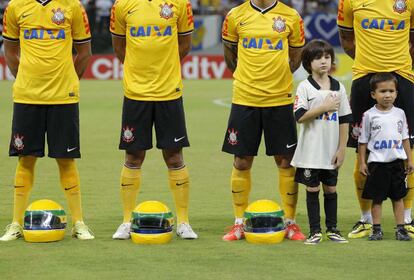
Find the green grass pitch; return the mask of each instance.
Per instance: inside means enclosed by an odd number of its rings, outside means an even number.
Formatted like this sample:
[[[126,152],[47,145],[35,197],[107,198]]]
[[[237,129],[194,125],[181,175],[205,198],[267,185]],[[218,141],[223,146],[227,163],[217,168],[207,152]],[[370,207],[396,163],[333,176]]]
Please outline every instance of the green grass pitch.
[[[186,164],[189,168],[191,181],[190,214],[191,223],[200,238],[194,241],[174,239],[167,245],[138,246],[129,241],[115,241],[110,238],[122,220],[118,182],[124,154],[118,150],[122,95],[122,87],[120,81],[81,81],[81,141],[82,159],[78,161],[81,178],[84,217],[95,233],[96,239],[92,241],[80,241],[71,238],[69,228],[64,241],[45,244],[30,244],[21,240],[0,244],[0,279],[7,279],[180,279],[405,279],[412,279],[412,261],[414,242],[399,242],[394,240],[394,224],[390,202],[384,203],[383,224],[385,231],[385,241],[370,243],[366,240],[351,240],[349,244],[336,244],[326,241],[317,246],[305,246],[300,242],[286,241],[277,245],[252,245],[244,241],[227,243],[220,241],[225,228],[233,223],[233,216],[229,183],[233,157],[220,151],[229,112],[229,108],[221,105],[229,104],[231,96],[231,81],[185,81],[184,99],[188,129],[191,147],[184,151]],[[12,220],[13,182],[16,160],[7,156],[12,114],[11,82],[0,82],[0,228],[4,227]],[[148,152],[143,168],[143,182],[138,200],[159,200],[174,208],[167,182],[167,172],[160,151],[154,149]],[[339,201],[339,227],[345,235],[359,217],[359,212],[352,179],[354,151],[348,150],[345,164],[341,171],[338,185]],[[250,201],[263,198],[280,201],[277,186],[277,172],[272,158],[266,157],[262,146],[252,170],[253,186]],[[57,165],[54,160],[43,158],[37,162],[35,182],[31,200],[47,198],[57,201],[67,208],[63,193],[59,186]],[[301,186],[296,219],[306,233],[308,232],[304,187]]]

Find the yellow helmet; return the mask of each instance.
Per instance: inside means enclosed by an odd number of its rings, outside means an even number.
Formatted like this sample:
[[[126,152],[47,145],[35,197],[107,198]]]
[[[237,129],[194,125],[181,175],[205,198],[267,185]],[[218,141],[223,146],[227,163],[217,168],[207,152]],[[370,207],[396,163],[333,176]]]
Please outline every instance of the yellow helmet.
[[[24,237],[27,242],[50,242],[62,240],[64,238],[66,225],[67,221],[65,212],[61,205],[51,200],[44,199],[42,200],[38,200],[29,205],[25,212],[23,231]]]
[[[250,243],[259,244],[273,244],[283,242],[285,234],[284,218],[283,220],[284,213],[281,207],[276,202],[268,200],[257,200],[249,205],[246,209],[244,215],[244,231],[246,240]]]
[[[136,207],[132,213],[131,230],[131,238],[134,243],[141,244],[161,244],[168,243],[172,238],[172,234],[174,222],[173,215],[169,208],[161,202],[155,201],[147,201],[142,203],[141,203]]]

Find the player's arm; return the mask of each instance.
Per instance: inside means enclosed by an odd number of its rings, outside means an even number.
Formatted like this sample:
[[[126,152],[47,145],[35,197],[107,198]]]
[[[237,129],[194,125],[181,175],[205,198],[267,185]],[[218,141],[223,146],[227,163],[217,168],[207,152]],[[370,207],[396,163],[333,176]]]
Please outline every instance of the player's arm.
[[[74,43],[74,47],[76,51],[76,54],[74,60],[74,67],[79,79],[81,78],[85,71],[87,67],[89,60],[90,59],[92,55],[91,47],[91,43],[89,40],[88,42],[80,43]]]
[[[295,117],[298,123],[303,123],[314,120],[317,117],[326,112],[334,112],[338,110],[340,104],[340,100],[338,96],[332,94],[328,94],[325,99],[323,103],[321,105],[309,110],[300,110],[300,109],[295,112]]]
[[[301,62],[301,55],[303,48],[301,47],[289,47],[289,62],[290,70],[293,74],[300,66]]]
[[[224,56],[226,64],[228,68],[233,74],[236,69],[237,65],[237,56],[238,48],[237,44],[224,41],[223,42]]]
[[[410,54],[412,61],[413,66],[412,66],[414,69],[414,30],[411,30],[410,33]]]
[[[346,30],[339,28],[339,34],[340,40],[342,47],[347,55],[351,57],[353,60],[355,57],[355,35],[353,30]]]
[[[112,34],[112,45],[116,56],[123,64],[125,59],[126,45],[126,38],[124,37],[117,36]]]
[[[187,55],[188,55],[191,49],[192,43],[192,34],[180,35],[179,33],[178,38],[179,52],[180,60],[181,60]]]
[[[336,168],[338,168],[343,164],[345,157],[346,146],[348,139],[349,127],[349,123],[341,123],[339,126],[339,143],[337,151],[332,161],[332,165],[333,163]]]
[[[406,173],[408,174],[412,174],[414,171],[414,166],[412,160],[411,145],[409,139],[405,139],[402,141],[404,150],[407,156],[407,158],[406,163],[407,161],[406,168]]]
[[[20,46],[19,41],[12,41],[5,39],[4,42],[4,54],[6,63],[10,70],[10,71],[15,78],[17,75],[19,64],[19,58]]]
[[[359,168],[359,172],[365,176],[369,175],[368,167],[367,166],[366,161],[367,147],[367,143],[358,143],[358,155],[360,164]]]

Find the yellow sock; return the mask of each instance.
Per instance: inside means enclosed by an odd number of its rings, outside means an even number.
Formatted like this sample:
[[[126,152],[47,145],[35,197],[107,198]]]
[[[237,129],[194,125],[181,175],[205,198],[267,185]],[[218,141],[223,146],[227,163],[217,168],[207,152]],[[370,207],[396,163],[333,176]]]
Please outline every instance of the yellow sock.
[[[248,201],[251,188],[251,176],[250,169],[246,170],[239,170],[233,167],[231,178],[231,187],[233,202],[234,214],[236,218],[243,218],[244,212],[248,205]]]
[[[136,206],[136,201],[141,184],[141,169],[137,168],[130,168],[124,165],[121,172],[121,198],[123,206],[123,223],[127,223],[131,221],[132,212]]]
[[[285,215],[285,218],[292,220],[296,219],[295,218],[297,201],[298,197],[298,184],[294,180],[295,172],[295,168],[291,167],[289,168],[279,168],[279,190],[282,202]]]
[[[369,212],[371,209],[371,204],[372,206],[371,200],[363,199],[362,196],[362,192],[363,192],[366,179],[366,177],[362,175],[359,171],[359,157],[357,156],[354,167],[354,181],[356,193],[360,206],[361,212]]]
[[[33,185],[34,177],[34,169],[37,158],[32,156],[25,156],[19,158],[18,163],[16,170],[14,184],[14,200],[13,221],[23,225],[24,213],[28,205],[29,200],[29,196]]]
[[[78,221],[83,221],[81,202],[80,182],[78,169],[76,163],[74,159],[56,159],[59,168],[61,188],[63,189],[65,196],[67,200],[72,219],[72,223],[74,224]]]
[[[169,177],[169,183],[170,189],[173,194],[174,199],[175,203],[177,220],[177,224],[185,223],[189,222],[188,214],[189,196],[189,175],[187,167],[184,166],[183,168],[176,170],[169,169],[168,173]]]

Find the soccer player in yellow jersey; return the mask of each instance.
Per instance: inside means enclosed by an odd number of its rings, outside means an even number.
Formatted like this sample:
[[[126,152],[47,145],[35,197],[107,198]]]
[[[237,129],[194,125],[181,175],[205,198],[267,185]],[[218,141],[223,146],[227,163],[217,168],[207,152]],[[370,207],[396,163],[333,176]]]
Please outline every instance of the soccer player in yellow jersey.
[[[180,60],[187,55],[191,47],[191,34],[194,28],[192,9],[189,0],[117,0],[112,9],[110,27],[115,54],[124,65],[124,97],[122,117],[122,125],[119,149],[125,150],[125,160],[121,175],[120,185],[123,208],[123,222],[112,237],[116,239],[130,239],[131,213],[135,206],[141,183],[141,168],[147,150],[152,148],[152,127],[155,126],[157,142],[157,148],[162,150],[163,157],[168,169],[169,185],[174,197],[177,217],[177,235],[184,239],[194,239],[199,238],[189,225],[188,214],[189,186],[189,174],[183,159],[182,148],[189,146],[186,129],[183,105]]]
[[[412,58],[414,54],[414,7],[413,1],[403,0],[384,0],[380,1],[368,0],[340,0],[338,6],[338,15],[337,20],[342,47],[349,56],[354,59],[353,72],[353,78],[350,102],[353,115],[353,120],[348,143],[348,147],[357,147],[361,120],[363,113],[375,104],[375,100],[371,98],[370,79],[377,72],[393,72],[398,80],[398,94],[395,105],[403,109],[406,115],[409,128],[411,146],[414,142],[414,77],[412,69]],[[372,227],[371,206],[371,201],[361,198],[364,187],[366,177],[359,173],[359,164],[357,156],[354,171],[354,180],[361,211],[361,217],[347,237],[357,238],[369,235]],[[414,194],[414,174],[407,175],[408,193],[404,199],[405,215],[404,213],[405,226],[410,236],[414,238],[414,224],[411,217],[411,211]]]
[[[293,240],[302,240],[306,239],[295,222],[295,216],[298,193],[298,187],[294,180],[295,170],[290,164],[297,142],[296,126],[293,114],[293,100],[292,96],[293,78],[292,74],[300,65],[301,53],[304,42],[304,32],[303,21],[296,11],[279,1],[269,0],[250,0],[231,10],[228,14],[223,24],[222,33],[225,59],[228,67],[234,74],[232,106],[222,150],[234,155],[233,171],[231,177],[231,187],[235,218],[235,224],[222,239],[226,241],[238,240],[244,237],[242,222],[243,213],[248,204],[248,200],[251,187],[251,178],[250,171],[264,131],[267,156],[273,156],[279,171],[279,188],[286,219],[286,237]]]
[[[72,235],[79,239],[93,239],[94,237],[83,221],[82,215],[80,186],[78,170],[74,159],[80,157],[79,131],[79,79],[82,75],[91,55],[90,32],[86,13],[79,1],[69,0],[52,1],[48,0],[11,0],[5,10],[3,21],[4,50],[6,62],[11,72],[16,78],[13,88],[14,111],[9,156],[19,156],[14,183],[14,204],[13,223],[7,227],[6,233],[0,238],[1,242],[14,240],[22,236],[23,217],[34,181],[34,170],[37,157],[44,157],[44,148],[46,135],[48,144],[48,156],[56,159],[59,168],[61,185],[67,199],[72,217],[73,226]],[[74,47],[77,53],[73,60],[72,47]]]

